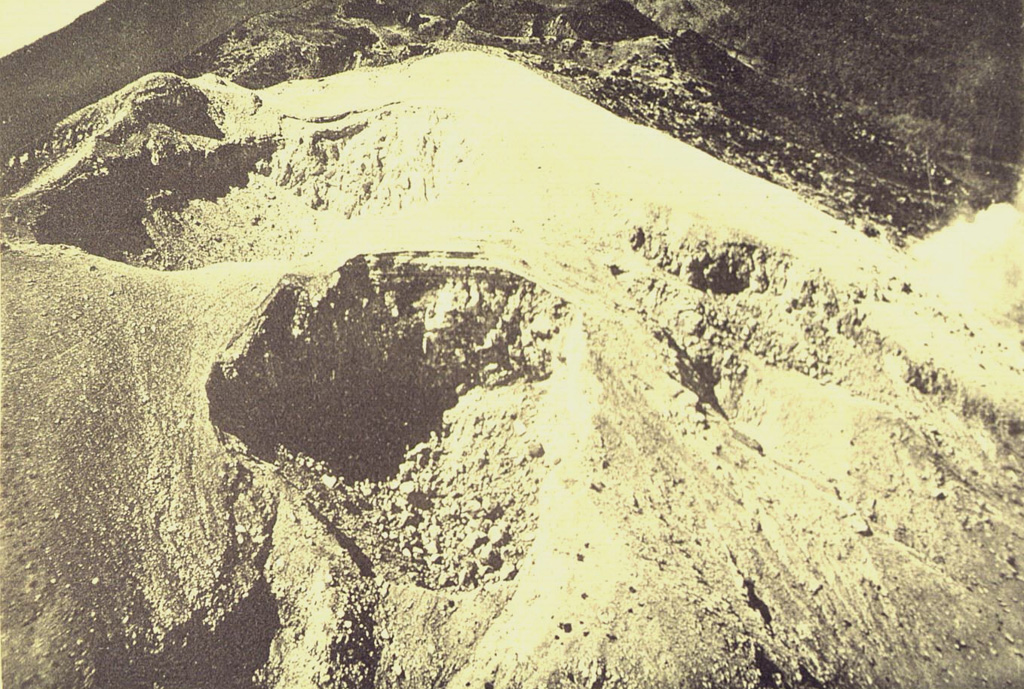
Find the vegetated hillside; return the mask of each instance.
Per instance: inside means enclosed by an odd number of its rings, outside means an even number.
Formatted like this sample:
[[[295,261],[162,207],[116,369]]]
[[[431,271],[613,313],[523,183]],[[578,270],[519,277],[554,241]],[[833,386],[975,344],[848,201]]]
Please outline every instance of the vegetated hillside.
[[[3,243],[3,608],[4,684],[45,686],[718,687],[1007,686],[1024,677],[1024,586],[1019,563],[1024,541],[1024,357],[1016,311],[992,310],[983,293],[947,298],[934,271],[892,245],[866,237],[782,190],[651,128],[631,124],[509,61],[476,50],[250,91],[214,76],[151,75],[62,123],[45,150],[7,179],[5,206],[22,224]]]

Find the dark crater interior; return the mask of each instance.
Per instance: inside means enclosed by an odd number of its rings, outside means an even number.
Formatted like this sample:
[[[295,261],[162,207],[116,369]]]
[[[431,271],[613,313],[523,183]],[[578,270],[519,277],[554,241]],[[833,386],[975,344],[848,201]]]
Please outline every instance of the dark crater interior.
[[[248,453],[264,461],[274,461],[280,451],[317,458],[333,474],[350,481],[385,480],[395,475],[407,449],[441,431],[443,413],[455,405],[461,393],[474,386],[497,386],[517,380],[537,380],[548,376],[551,354],[545,344],[523,334],[520,326],[541,312],[559,310],[561,302],[526,280],[493,268],[471,264],[464,255],[403,255],[356,257],[326,278],[287,277],[268,298],[258,316],[234,339],[223,358],[214,364],[207,386],[211,418],[218,430],[242,442]]]

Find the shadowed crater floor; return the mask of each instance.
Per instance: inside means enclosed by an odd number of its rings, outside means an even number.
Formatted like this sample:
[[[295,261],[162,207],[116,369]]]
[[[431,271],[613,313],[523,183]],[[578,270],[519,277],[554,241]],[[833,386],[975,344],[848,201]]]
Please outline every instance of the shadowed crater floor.
[[[475,386],[493,387],[519,380],[538,380],[548,377],[551,354],[544,341],[524,332],[521,324],[550,319],[562,303],[519,277],[469,262],[461,255],[430,256],[386,255],[354,258],[327,278],[287,277],[267,300],[261,311],[214,366],[207,386],[212,420],[218,429],[237,438],[258,458],[271,462],[280,449],[315,457],[336,474],[351,480],[383,480],[394,476],[406,450],[440,432],[443,412],[455,406],[461,393]]]

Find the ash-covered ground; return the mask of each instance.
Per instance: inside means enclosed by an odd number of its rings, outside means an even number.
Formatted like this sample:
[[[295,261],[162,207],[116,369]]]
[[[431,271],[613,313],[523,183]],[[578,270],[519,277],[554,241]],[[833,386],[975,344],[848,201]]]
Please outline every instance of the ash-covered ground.
[[[1022,217],[1010,201],[1018,168],[997,158],[928,155],[878,114],[784,80],[756,60],[720,44],[721,32],[668,29],[663,15],[617,2],[571,7],[474,2],[457,9],[318,3],[247,20],[193,54],[72,114],[9,160],[2,178],[3,438],[2,486],[3,683],[23,687],[1012,687],[1024,685],[1024,394]]]

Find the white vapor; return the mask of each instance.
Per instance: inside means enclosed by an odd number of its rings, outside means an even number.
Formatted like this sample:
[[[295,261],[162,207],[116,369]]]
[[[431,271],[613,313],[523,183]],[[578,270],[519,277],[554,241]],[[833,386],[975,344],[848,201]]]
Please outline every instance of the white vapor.
[[[921,273],[917,278],[960,308],[981,314],[1002,325],[1012,325],[1024,330],[1024,181],[1013,203],[996,204],[979,212],[972,218],[960,218],[913,248],[910,253],[917,259]]]

